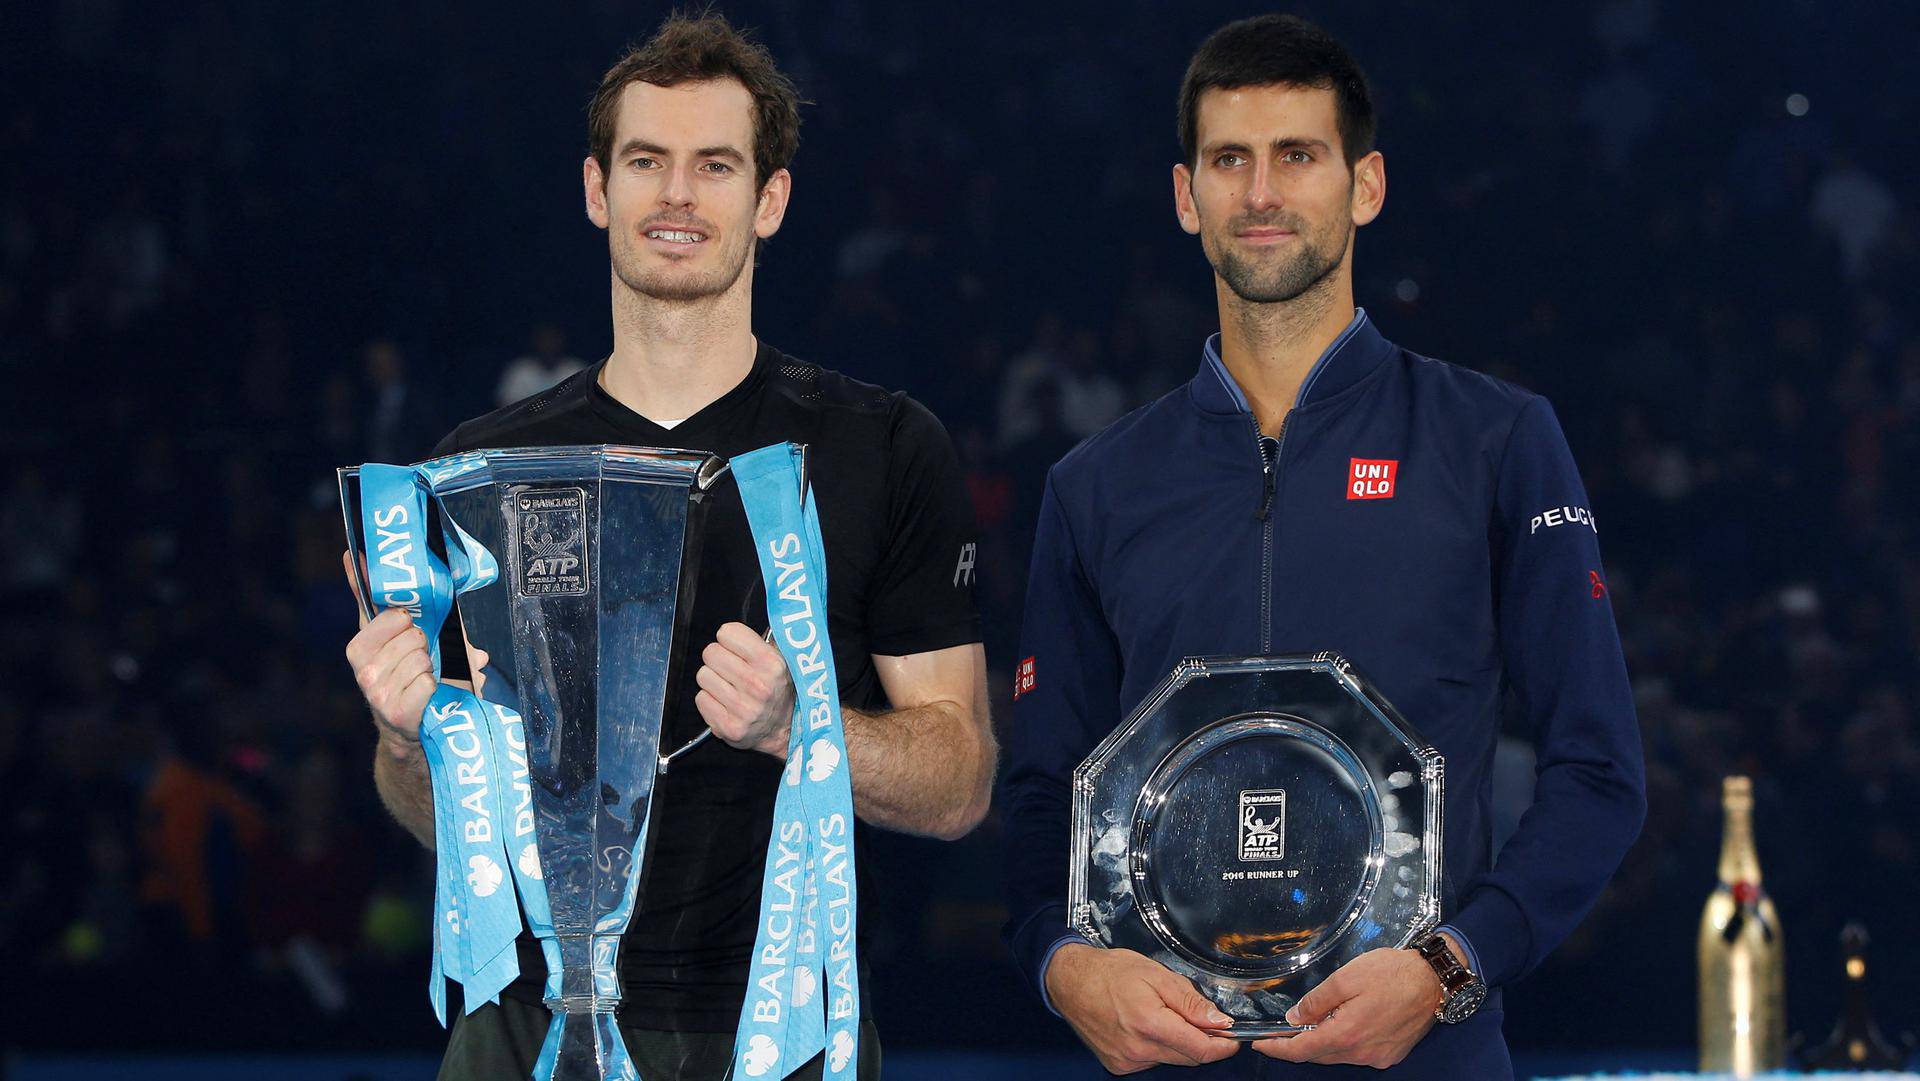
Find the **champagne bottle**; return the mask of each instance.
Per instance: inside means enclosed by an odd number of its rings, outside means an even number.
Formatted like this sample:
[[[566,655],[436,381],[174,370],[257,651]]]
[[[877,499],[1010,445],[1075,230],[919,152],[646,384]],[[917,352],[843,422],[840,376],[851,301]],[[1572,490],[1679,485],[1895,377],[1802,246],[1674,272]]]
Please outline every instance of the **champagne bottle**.
[[[1899,1070],[1907,1058],[1906,1052],[1885,1038],[1872,1017],[1866,987],[1867,972],[1866,953],[1868,938],[1864,927],[1858,923],[1848,923],[1841,936],[1845,976],[1845,1001],[1841,1016],[1827,1040],[1807,1055],[1807,1068],[1833,1070]]]
[[[1749,777],[1728,776],[1723,783],[1724,824],[1717,885],[1704,906],[1698,940],[1700,1066],[1702,1072],[1728,1072],[1743,1078],[1785,1066],[1784,946],[1775,907],[1764,891],[1751,825],[1752,791]]]

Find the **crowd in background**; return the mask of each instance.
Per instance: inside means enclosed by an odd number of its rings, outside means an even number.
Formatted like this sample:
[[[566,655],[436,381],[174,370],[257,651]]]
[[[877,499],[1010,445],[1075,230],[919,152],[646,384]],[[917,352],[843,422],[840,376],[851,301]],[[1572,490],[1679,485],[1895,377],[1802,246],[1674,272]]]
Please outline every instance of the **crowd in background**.
[[[661,13],[603,2],[554,17],[355,2],[308,6],[61,0],[18,15],[0,50],[13,92],[0,99],[0,371],[13,404],[0,438],[0,945],[21,1041],[75,1039],[75,1002],[131,1004],[112,1036],[140,1046],[435,1045],[424,991],[430,858],[384,816],[369,776],[374,733],[341,652],[354,627],[332,470],[342,463],[416,460],[452,425],[605,354],[605,242],[580,213],[585,101],[601,70]],[[1714,871],[1721,775],[1756,777],[1760,856],[1787,930],[1790,1027],[1819,1039],[1837,1008],[1839,925],[1868,924],[1882,1023],[1920,1029],[1920,737],[1920,333],[1910,287],[1920,272],[1914,161],[1920,89],[1874,74],[1908,68],[1913,10],[1842,11],[1778,0],[1723,14],[1641,0],[1542,11],[1517,2],[1409,7],[1373,1],[1306,6],[1349,44],[1373,79],[1390,182],[1386,214],[1356,242],[1356,296],[1391,340],[1550,395],[1588,483],[1647,746],[1650,811],[1643,839],[1574,939],[1506,999],[1516,1045],[1691,1044],[1693,935]],[[943,420],[960,451],[983,532],[977,564],[997,715],[1004,724],[1031,531],[1046,468],[1083,436],[1191,376],[1214,318],[1209,271],[1170,213],[1174,94],[1188,49],[1234,12],[1136,1],[1043,10],[832,2],[725,5],[768,43],[808,98],[791,211],[758,268],[756,330],[788,352],[918,396]],[[1022,989],[998,942],[997,826],[992,820],[961,844],[878,839],[880,1020],[892,1046],[1065,1039]]]

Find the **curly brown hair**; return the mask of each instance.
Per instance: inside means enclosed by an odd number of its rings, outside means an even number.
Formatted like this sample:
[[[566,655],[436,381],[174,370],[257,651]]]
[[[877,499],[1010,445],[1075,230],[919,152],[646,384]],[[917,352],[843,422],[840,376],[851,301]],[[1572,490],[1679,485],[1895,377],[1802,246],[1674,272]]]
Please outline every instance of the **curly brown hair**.
[[[743,85],[753,100],[755,184],[762,185],[776,172],[789,166],[799,144],[800,98],[790,78],[779,70],[768,50],[714,11],[696,14],[672,13],[645,43],[633,47],[604,74],[588,108],[589,153],[599,162],[604,176],[610,169],[620,95],[627,85],[638,81],[668,88],[685,82],[732,78]]]

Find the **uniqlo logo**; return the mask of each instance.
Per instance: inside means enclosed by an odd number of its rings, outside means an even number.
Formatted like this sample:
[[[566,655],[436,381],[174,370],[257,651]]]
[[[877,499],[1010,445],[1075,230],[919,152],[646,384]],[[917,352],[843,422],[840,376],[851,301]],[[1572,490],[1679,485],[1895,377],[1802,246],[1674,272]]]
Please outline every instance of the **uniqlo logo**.
[[[1035,657],[1029,657],[1020,662],[1016,670],[1014,682],[1014,697],[1016,701],[1024,694],[1032,691],[1035,686]]]
[[[1350,473],[1346,492],[1348,500],[1388,499],[1394,497],[1398,460],[1376,460],[1353,458],[1350,462]]]

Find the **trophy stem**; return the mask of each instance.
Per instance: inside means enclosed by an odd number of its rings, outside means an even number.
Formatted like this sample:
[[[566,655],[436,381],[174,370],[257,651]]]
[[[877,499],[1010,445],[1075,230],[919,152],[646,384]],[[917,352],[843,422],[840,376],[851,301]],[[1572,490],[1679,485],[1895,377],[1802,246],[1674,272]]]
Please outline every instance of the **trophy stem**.
[[[558,979],[549,977],[545,1002],[554,1015],[543,1051],[533,1073],[534,1081],[640,1081],[617,1027],[616,1012],[621,996],[617,965],[619,934],[562,934],[555,936],[559,961]]]

